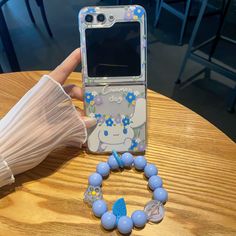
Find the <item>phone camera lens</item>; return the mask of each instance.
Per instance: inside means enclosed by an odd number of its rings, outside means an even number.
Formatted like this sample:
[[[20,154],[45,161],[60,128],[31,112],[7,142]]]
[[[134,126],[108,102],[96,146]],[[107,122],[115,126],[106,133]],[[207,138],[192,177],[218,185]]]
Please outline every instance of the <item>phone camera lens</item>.
[[[114,20],[114,16],[112,15],[109,16],[109,21],[113,21]]]
[[[100,22],[104,22],[105,20],[105,15],[103,14],[98,14],[97,17],[97,21]]]
[[[85,16],[85,21],[91,23],[93,20],[93,16],[89,14]]]

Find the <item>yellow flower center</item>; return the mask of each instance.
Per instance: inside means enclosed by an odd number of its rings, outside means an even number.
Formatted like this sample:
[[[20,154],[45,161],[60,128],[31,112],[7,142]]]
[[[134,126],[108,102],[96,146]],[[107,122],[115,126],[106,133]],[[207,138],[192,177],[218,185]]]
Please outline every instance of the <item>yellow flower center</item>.
[[[95,196],[96,194],[96,192],[94,191],[92,191],[92,195]]]

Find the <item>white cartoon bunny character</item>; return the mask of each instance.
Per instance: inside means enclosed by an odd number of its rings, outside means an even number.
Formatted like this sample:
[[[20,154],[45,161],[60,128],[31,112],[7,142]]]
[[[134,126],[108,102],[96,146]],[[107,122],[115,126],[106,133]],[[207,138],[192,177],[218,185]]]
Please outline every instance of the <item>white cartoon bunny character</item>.
[[[136,104],[134,112],[131,116],[122,116],[122,122],[120,122],[117,125],[114,120],[110,118],[105,121],[107,122],[99,123],[90,135],[88,139],[88,146],[90,147],[90,151],[96,152],[100,149],[105,152],[109,152],[114,149],[121,152],[124,151],[128,151],[132,144],[132,140],[134,137],[134,128],[138,128],[143,126],[146,121],[146,100],[143,98],[139,98],[136,100]]]

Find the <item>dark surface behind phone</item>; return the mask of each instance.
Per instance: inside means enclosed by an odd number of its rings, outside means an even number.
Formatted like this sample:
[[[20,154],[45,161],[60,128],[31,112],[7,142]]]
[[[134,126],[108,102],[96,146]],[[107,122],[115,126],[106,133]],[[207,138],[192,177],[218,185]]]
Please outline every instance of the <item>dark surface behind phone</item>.
[[[87,61],[88,71],[88,77],[109,77],[132,76],[139,76],[141,72],[140,39],[140,22],[119,22],[114,24],[111,28],[89,28],[85,30],[86,38]]]

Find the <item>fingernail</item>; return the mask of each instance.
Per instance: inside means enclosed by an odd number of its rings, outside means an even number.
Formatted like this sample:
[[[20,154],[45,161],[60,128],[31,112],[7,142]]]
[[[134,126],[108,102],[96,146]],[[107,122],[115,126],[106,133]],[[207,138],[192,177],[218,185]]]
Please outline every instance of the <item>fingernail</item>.
[[[86,127],[89,128],[96,125],[97,124],[97,120],[94,118],[87,117],[83,117]]]

